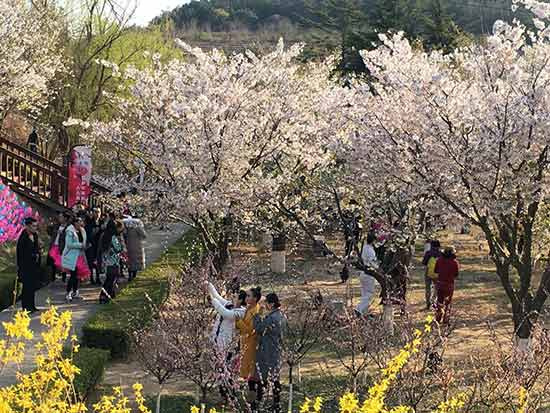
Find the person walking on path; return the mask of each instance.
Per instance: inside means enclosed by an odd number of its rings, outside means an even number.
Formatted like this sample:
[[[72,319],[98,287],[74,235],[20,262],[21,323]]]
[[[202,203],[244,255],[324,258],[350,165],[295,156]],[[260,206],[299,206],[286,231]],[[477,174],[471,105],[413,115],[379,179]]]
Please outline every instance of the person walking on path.
[[[435,266],[438,259],[441,255],[441,246],[439,240],[434,239],[430,241],[430,249],[425,252],[422,263],[426,268],[424,277],[425,285],[425,293],[426,309],[428,310],[434,307],[435,303],[436,292],[435,291],[437,278],[437,274],[435,271]]]
[[[361,271],[360,275],[361,295],[360,301],[355,310],[358,316],[364,316],[367,312],[374,294],[375,292],[375,280],[368,269],[366,272]],[[374,234],[371,231],[367,236],[366,242],[362,249],[361,256],[363,264],[374,271],[378,270],[378,263],[374,247],[374,243],[376,239]]]
[[[392,304],[400,306],[401,315],[406,315],[406,306],[407,302],[406,297],[407,291],[407,287],[409,280],[409,273],[408,269],[410,262],[411,255],[408,248],[402,246],[397,248],[397,251],[393,254],[390,266],[391,268],[389,272],[390,276],[390,296]]]
[[[87,242],[86,232],[84,228],[84,222],[82,217],[76,217],[71,225],[68,226],[65,231],[65,243],[62,255],[62,265],[65,270],[69,272],[70,276],[66,288],[66,301],[71,303],[73,299],[80,299],[79,286],[80,280],[89,277],[90,274],[88,265],[86,261],[85,253]]]
[[[282,343],[282,337],[285,321],[284,317],[280,310],[280,304],[278,296],[274,293],[267,294],[265,301],[268,313],[263,319],[258,313],[254,317],[254,328],[259,338],[259,345],[257,353],[257,367],[259,371],[259,377],[261,381],[258,390],[258,401],[262,398],[264,389],[271,387],[273,394],[273,404],[270,411],[276,413],[281,413],[281,407],[280,399],[281,389],[280,378]]]
[[[71,223],[71,217],[70,213],[66,212],[60,213],[57,216],[57,225],[52,235],[53,239],[49,251],[49,256],[53,261],[56,272],[60,272],[64,283],[66,280],[66,273],[62,265],[62,250],[64,249],[65,239],[65,230],[67,226]],[[54,274],[54,280],[55,278],[55,273]]]
[[[38,311],[35,305],[35,291],[39,288],[41,275],[40,264],[40,250],[37,232],[38,228],[36,219],[29,217],[24,220],[25,227],[18,239],[16,250],[17,269],[18,279],[22,284],[22,293],[21,297],[22,309],[32,313]]]
[[[212,283],[207,282],[206,285],[212,304],[217,313],[211,335],[211,339],[216,348],[220,374],[221,378],[220,383],[220,394],[227,404],[230,397],[235,398],[231,391],[234,386],[233,379],[233,373],[236,372],[238,348],[234,346],[237,336],[236,321],[244,318],[246,311],[246,292],[242,290],[233,291],[233,301],[227,300],[220,295]]]
[[[248,400],[251,405],[252,411],[256,412],[258,408],[258,401],[259,379],[256,370],[256,357],[258,342],[258,338],[254,328],[254,316],[260,312],[259,302],[261,298],[261,287],[256,287],[247,291],[246,300],[247,307],[244,317],[235,323],[240,335],[240,343],[241,359],[240,374],[241,378],[247,380],[249,391]]]
[[[456,258],[456,252],[454,247],[447,247],[444,251],[441,257],[438,258],[435,267],[435,271],[438,275],[437,282],[437,299],[436,320],[441,323],[448,324],[450,318],[451,306],[454,290],[455,281],[458,277],[459,273],[459,264]]]
[[[88,243],[86,251],[86,256],[91,275],[91,283],[95,285],[100,285],[100,279],[97,258],[97,254],[99,239],[101,235],[101,210],[97,207],[92,209],[86,217],[86,223],[85,227]]]
[[[124,224],[120,221],[109,221],[102,239],[102,260],[104,267],[105,265],[106,277],[100,295],[100,302],[107,302],[111,299],[115,298],[115,284],[120,273],[120,256],[123,251],[122,236],[124,229]]]
[[[138,271],[142,271],[145,267],[145,258],[144,241],[147,236],[143,223],[140,219],[129,217],[123,220],[126,232],[126,244],[128,260],[127,264],[129,277],[127,281],[132,281],[136,276]]]

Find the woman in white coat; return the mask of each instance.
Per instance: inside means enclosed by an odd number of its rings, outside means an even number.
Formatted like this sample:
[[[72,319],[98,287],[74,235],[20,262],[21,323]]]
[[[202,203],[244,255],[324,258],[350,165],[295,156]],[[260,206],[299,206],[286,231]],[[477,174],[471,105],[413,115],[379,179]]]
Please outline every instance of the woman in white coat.
[[[211,339],[215,346],[218,354],[219,364],[222,380],[220,384],[220,392],[223,398],[228,401],[231,389],[233,387],[232,372],[237,370],[234,360],[238,360],[237,355],[237,351],[234,346],[237,336],[237,332],[235,324],[236,320],[244,318],[246,311],[246,293],[244,290],[236,291],[233,295],[233,301],[229,301],[220,295],[213,284],[209,282],[206,284],[211,300],[212,304],[217,313],[213,328],[211,335]]]
[[[217,313],[211,336],[212,341],[216,346],[220,353],[225,354],[232,351],[231,347],[235,340],[237,334],[235,324],[236,320],[244,317],[246,310],[246,292],[241,290],[233,295],[233,302],[222,297],[217,291],[215,287],[212,283],[208,282],[207,286],[212,304]]]
[[[367,272],[361,272],[360,274],[361,296],[360,301],[355,310],[358,316],[363,317],[367,312],[375,292],[375,278]],[[369,233],[365,244],[362,249],[361,256],[364,265],[368,267],[370,270],[375,271],[378,269],[378,263],[374,247],[374,243],[376,239],[373,233]]]

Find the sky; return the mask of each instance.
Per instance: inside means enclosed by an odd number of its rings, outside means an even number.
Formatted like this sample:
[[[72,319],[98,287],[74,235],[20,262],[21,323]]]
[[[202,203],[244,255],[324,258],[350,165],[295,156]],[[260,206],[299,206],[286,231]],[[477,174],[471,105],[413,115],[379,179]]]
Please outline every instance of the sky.
[[[136,11],[132,20],[132,23],[143,26],[147,25],[147,23],[155,17],[159,15],[164,11],[173,9],[183,4],[188,2],[188,0],[139,0]]]

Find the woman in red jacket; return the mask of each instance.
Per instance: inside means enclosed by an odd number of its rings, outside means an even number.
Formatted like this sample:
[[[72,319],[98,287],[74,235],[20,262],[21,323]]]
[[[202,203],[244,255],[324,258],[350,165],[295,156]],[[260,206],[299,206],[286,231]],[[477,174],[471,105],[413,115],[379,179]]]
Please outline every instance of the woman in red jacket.
[[[454,247],[447,247],[440,258],[436,261],[435,271],[438,275],[437,284],[437,298],[436,321],[445,323],[445,324],[449,322],[452,298],[453,297],[455,280],[458,276],[459,272],[459,265],[456,259],[456,252]]]

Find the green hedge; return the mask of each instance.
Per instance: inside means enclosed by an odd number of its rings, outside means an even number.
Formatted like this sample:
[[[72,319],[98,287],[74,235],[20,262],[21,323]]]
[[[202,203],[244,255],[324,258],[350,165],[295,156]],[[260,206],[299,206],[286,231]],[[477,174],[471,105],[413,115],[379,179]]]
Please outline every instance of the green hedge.
[[[13,303],[13,291],[15,287],[15,283],[17,276],[17,272],[15,266],[6,268],[0,273],[0,311],[11,306]],[[43,286],[47,285],[51,280],[51,270],[44,264],[42,268],[40,284]],[[21,292],[22,285],[18,282],[18,299]]]
[[[73,364],[80,369],[80,373],[75,377],[74,384],[75,390],[78,396],[82,400],[87,400],[98,384],[102,381],[106,365],[110,358],[110,352],[106,350],[94,348],[80,347],[78,352],[74,353],[72,356]],[[66,350],[65,355],[66,357],[70,357],[70,350]]]
[[[142,326],[150,320],[151,313],[146,294],[157,304],[165,298],[168,286],[167,278],[174,268],[186,264],[193,264],[200,258],[202,250],[197,240],[197,233],[189,229],[184,236],[165,251],[162,256],[145,270],[139,274],[137,278],[120,291],[115,300],[102,306],[84,325],[82,331],[82,344],[87,347],[101,348],[109,350],[113,359],[125,358],[129,353],[131,342],[129,334],[132,328]]]
[[[16,276],[16,272],[15,268],[3,270],[5,272],[0,273],[0,311],[4,309],[9,307],[13,302],[13,291],[15,286]]]

